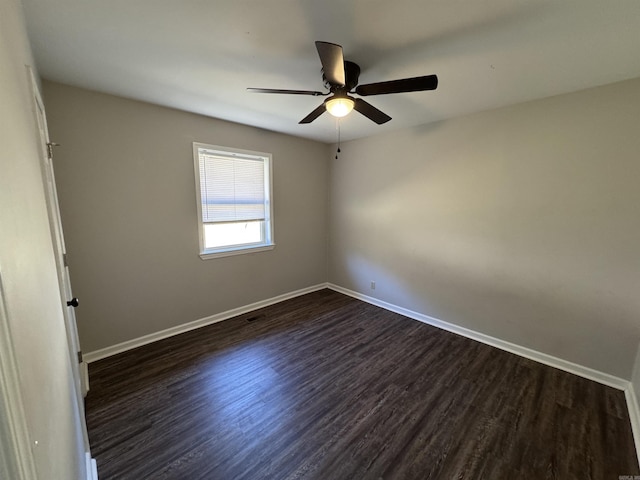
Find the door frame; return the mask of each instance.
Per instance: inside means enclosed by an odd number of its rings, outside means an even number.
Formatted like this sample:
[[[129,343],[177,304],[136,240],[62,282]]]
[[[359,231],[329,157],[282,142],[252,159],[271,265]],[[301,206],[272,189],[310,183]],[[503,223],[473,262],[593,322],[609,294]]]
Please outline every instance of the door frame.
[[[0,436],[3,440],[0,444],[0,478],[9,478],[19,480],[31,480],[37,478],[35,465],[31,449],[31,443],[24,409],[16,360],[8,322],[8,315],[5,304],[4,288],[2,282],[2,272],[0,268]]]

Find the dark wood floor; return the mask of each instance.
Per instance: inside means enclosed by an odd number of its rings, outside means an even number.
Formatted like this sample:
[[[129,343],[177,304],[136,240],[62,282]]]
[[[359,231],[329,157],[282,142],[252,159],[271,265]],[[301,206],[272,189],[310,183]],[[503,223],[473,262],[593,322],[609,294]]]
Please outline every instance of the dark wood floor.
[[[620,475],[640,475],[625,400],[622,392],[397,315],[326,289],[106,359],[90,365],[91,390],[85,403],[92,453],[97,458],[99,479],[219,479],[224,480],[295,479],[349,480],[358,479],[505,479],[617,480]]]

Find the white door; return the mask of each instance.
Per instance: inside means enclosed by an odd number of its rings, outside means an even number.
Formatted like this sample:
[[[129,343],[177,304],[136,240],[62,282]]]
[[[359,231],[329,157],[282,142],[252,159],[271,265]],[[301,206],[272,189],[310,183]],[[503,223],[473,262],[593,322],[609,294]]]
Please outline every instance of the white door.
[[[32,81],[35,111],[41,147],[41,157],[42,171],[46,197],[49,220],[52,236],[62,303],[64,307],[64,317],[69,350],[69,357],[74,379],[78,409],[81,419],[86,453],[90,451],[85,421],[84,398],[89,388],[87,363],[83,361],[76,324],[75,309],[78,305],[78,299],[74,298],[72,293],[69,270],[66,260],[66,252],[61,220],[56,187],[53,164],[53,145],[49,140],[44,106],[36,83],[32,74]]]

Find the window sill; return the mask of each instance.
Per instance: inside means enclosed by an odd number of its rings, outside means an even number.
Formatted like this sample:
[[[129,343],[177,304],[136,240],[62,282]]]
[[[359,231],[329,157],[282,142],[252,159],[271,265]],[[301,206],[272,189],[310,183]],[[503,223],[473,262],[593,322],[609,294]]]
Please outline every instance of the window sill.
[[[216,258],[232,256],[237,255],[254,253],[271,250],[275,249],[275,243],[265,245],[261,245],[254,247],[244,247],[225,250],[213,252],[206,252],[199,254],[199,255],[202,260],[206,260]]]

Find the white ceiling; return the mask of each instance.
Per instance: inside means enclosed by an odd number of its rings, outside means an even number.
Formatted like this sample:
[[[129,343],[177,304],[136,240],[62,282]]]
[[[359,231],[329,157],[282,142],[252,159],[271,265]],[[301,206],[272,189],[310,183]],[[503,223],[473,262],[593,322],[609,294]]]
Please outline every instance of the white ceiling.
[[[323,90],[320,62],[314,45],[316,39],[343,45],[345,58],[361,65],[361,84],[436,73],[440,83],[435,91],[367,97],[367,101],[394,118],[380,127],[354,111],[342,121],[342,139],[358,138],[548,96],[560,94],[640,76],[640,0],[628,0],[207,0],[23,0],[31,42],[40,74],[47,79],[326,142],[336,141],[336,120],[326,113],[308,126],[297,123],[323,101],[323,97],[259,94],[245,91],[247,87]]]

